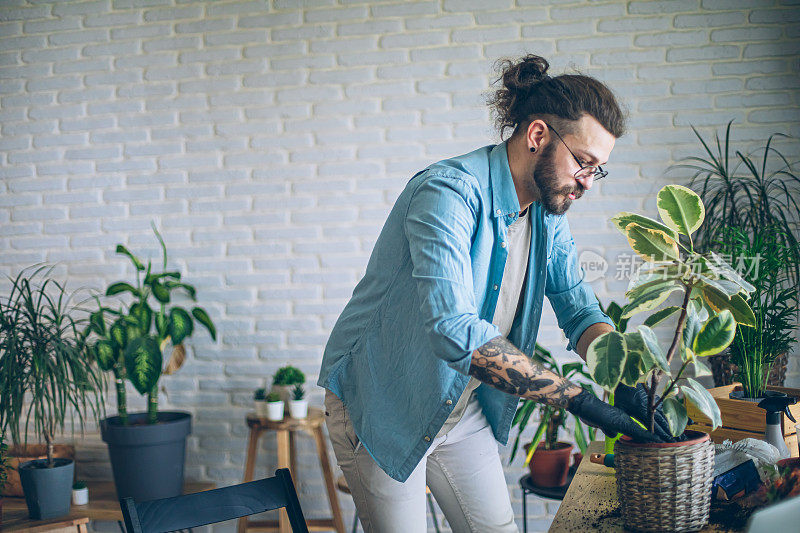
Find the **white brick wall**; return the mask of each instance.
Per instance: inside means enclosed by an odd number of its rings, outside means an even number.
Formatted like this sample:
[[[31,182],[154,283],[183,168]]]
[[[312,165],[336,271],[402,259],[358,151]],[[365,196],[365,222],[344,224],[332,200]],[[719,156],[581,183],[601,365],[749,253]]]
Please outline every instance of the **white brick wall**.
[[[630,133],[616,143],[607,178],[569,212],[578,245],[612,260],[628,247],[605,221],[618,210],[653,211],[653,194],[663,183],[686,180],[686,174],[664,171],[681,157],[700,154],[689,123],[707,135],[734,118],[737,142],[763,141],[772,132],[800,135],[798,99],[800,12],[792,0],[571,1],[453,0],[434,1],[284,0],[269,1],[123,0],[76,1],[0,0],[0,274],[12,274],[37,261],[58,262],[71,287],[100,288],[132,271],[112,250],[117,242],[154,255],[158,252],[148,225],[154,220],[162,228],[174,265],[197,287],[200,303],[209,310],[221,333],[216,344],[200,333],[192,340],[189,359],[179,375],[163,379],[162,406],[192,410],[196,427],[189,443],[189,477],[227,484],[240,481],[245,443],[243,416],[250,406],[250,392],[287,361],[302,367],[313,384],[326,336],[360,275],[388,210],[410,175],[431,162],[496,141],[480,94],[490,86],[492,62],[502,56],[536,52],[551,60],[554,74],[573,68],[607,81],[630,109]],[[325,502],[310,442],[301,441],[301,498],[309,516],[324,514]],[[565,359],[564,342],[548,304],[539,339]],[[108,476],[103,448],[84,444],[85,476]],[[530,499],[531,530],[546,530],[556,506]],[[602,299],[621,298],[624,283],[612,277],[593,283]],[[507,469],[509,487],[521,522],[518,463]],[[787,155],[799,155],[797,142],[781,141]],[[261,472],[274,468],[274,453],[265,453]],[[311,386],[311,402],[321,404],[322,391]],[[792,381],[797,382],[796,362],[791,362]]]

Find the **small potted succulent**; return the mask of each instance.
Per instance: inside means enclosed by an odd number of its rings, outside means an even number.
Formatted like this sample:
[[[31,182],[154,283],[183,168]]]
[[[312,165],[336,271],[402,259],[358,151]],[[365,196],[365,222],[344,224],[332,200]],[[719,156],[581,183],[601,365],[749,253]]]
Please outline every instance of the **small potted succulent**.
[[[308,409],[308,401],[305,397],[305,391],[302,384],[296,384],[292,390],[292,398],[289,403],[290,417],[297,419],[304,419],[307,417]]]
[[[85,481],[79,480],[73,484],[72,489],[72,501],[73,505],[84,505],[88,504],[89,500],[89,496],[88,487]]]
[[[267,393],[266,388],[258,388],[254,393],[254,402],[255,414],[260,418],[267,418]]]
[[[613,392],[620,382],[630,386],[641,385],[647,400],[645,423],[648,430],[654,431],[656,410],[660,405],[675,442],[639,443],[623,436],[615,445],[616,480],[623,521],[627,527],[648,531],[695,531],[708,522],[714,463],[714,448],[707,433],[685,430],[688,421],[685,402],[689,402],[710,419],[714,428],[723,424],[719,409],[710,393],[693,378],[711,374],[703,359],[721,352],[733,342],[737,324],[750,327],[755,326],[755,317],[746,300],[753,287],[715,253],[699,254],[693,249],[692,234],[702,225],[705,210],[701,199],[687,187],[669,185],[659,190],[656,205],[663,222],[633,213],[619,213],[611,221],[627,238],[632,249],[647,262],[631,279],[626,294],[629,301],[622,310],[621,318],[627,319],[641,312],[653,312],[634,332],[611,331],[596,338],[588,348],[587,361],[593,379],[607,391]],[[670,344],[665,353],[652,327],[678,314],[677,324],[670,331]],[[658,309],[675,292],[682,304]],[[676,355],[681,362],[679,370],[673,372],[671,363]]]
[[[287,403],[291,400],[291,388],[296,385],[305,383],[305,376],[303,372],[294,366],[287,365],[278,369],[273,378],[272,391],[278,392],[282,400]]]
[[[280,395],[277,391],[272,391],[266,396],[267,414],[266,418],[271,421],[283,421],[285,404]]]

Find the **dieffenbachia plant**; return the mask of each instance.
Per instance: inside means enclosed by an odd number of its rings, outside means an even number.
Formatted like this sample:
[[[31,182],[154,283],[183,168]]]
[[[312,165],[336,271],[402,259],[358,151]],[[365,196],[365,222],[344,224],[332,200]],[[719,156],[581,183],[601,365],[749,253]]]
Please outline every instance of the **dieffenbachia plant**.
[[[704,205],[697,194],[682,185],[667,185],[657,195],[657,206],[661,221],[625,211],[612,218],[614,225],[626,236],[631,247],[646,262],[631,279],[626,294],[628,302],[622,309],[621,318],[625,320],[645,311],[653,313],[634,331],[624,333],[615,331],[598,336],[589,347],[587,361],[593,380],[611,393],[621,383],[632,386],[642,383],[648,395],[647,429],[653,432],[655,411],[661,404],[673,436],[680,436],[688,421],[685,406],[677,397],[681,393],[712,421],[713,429],[721,425],[721,416],[718,406],[708,391],[693,378],[711,373],[702,358],[719,353],[733,341],[737,324],[751,327],[755,326],[755,317],[746,300],[754,288],[713,251],[704,256],[694,251],[691,235],[704,223]],[[652,327],[678,313],[678,318],[670,346],[665,352],[662,348]],[[661,307],[673,292],[682,297],[682,305]],[[675,374],[671,369],[671,362],[677,353],[683,362]],[[660,398],[655,394],[665,382]],[[691,365],[692,376],[685,375]]]
[[[184,307],[175,306],[167,307],[171,300],[173,291],[184,290],[192,300],[196,302],[196,289],[191,285],[181,282],[181,273],[176,271],[166,271],[167,261],[166,247],[160,233],[153,227],[162,249],[163,263],[162,272],[156,273],[152,271],[152,262],[148,261],[147,267],[123,245],[117,245],[116,253],[127,256],[134,265],[136,273],[136,287],[126,282],[115,282],[106,289],[106,297],[129,293],[135,298],[127,308],[121,307],[117,310],[102,305],[98,299],[98,310],[90,314],[90,324],[83,336],[94,334],[97,340],[89,346],[101,369],[113,373],[116,385],[118,414],[122,423],[128,425],[125,379],[129,380],[140,394],[148,396],[147,423],[152,424],[157,423],[158,401],[158,382],[162,374],[172,374],[182,366],[185,358],[185,348],[182,343],[194,332],[194,319],[206,328],[215,341],[216,330],[206,311],[199,307],[193,307],[190,314]],[[170,343],[173,350],[165,366],[162,354]],[[156,311],[148,304],[152,296],[158,306]]]

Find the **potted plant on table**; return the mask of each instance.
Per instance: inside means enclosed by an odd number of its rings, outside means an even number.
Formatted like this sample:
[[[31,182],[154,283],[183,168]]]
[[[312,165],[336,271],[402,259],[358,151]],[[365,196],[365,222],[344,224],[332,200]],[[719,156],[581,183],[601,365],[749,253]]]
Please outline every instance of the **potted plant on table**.
[[[673,436],[685,439],[668,443],[638,443],[626,438],[619,439],[615,446],[616,479],[623,520],[628,527],[648,531],[691,531],[699,529],[708,521],[714,461],[714,449],[708,435],[685,430],[688,419],[682,396],[710,419],[714,428],[721,425],[720,411],[709,392],[693,378],[711,373],[702,359],[720,352],[733,341],[737,324],[753,327],[756,319],[746,300],[752,288],[734,269],[713,252],[703,256],[694,250],[691,236],[704,222],[704,206],[699,197],[688,188],[670,184],[658,192],[657,206],[662,221],[631,213],[620,213],[611,220],[627,238],[632,249],[647,262],[630,281],[621,318],[629,318],[641,312],[652,312],[647,323],[628,333],[615,331],[602,334],[588,348],[587,363],[594,380],[610,393],[620,382],[630,386],[643,385],[647,395],[647,429],[654,430],[656,408],[661,405]],[[651,326],[678,315],[668,348],[664,350]],[[672,293],[680,296],[681,305],[659,308]],[[670,367],[676,355],[681,363],[677,372]]]
[[[82,430],[86,415],[99,416],[103,411],[103,379],[91,358],[87,358],[83,337],[80,332],[81,320],[74,318],[77,309],[63,285],[49,277],[52,269],[42,265],[29,274],[27,269],[13,279],[9,296],[0,302],[0,434],[9,433],[14,444],[26,443],[30,429],[45,443],[45,458],[20,463],[17,469],[31,519],[54,518],[68,514],[75,462],[71,459],[55,457],[55,437],[57,432],[63,432],[67,421],[71,421],[74,431],[76,418]]]
[[[297,419],[304,419],[307,417],[308,409],[308,401],[305,397],[305,390],[301,384],[296,384],[292,390],[292,398],[289,403],[290,417]]]
[[[254,403],[255,413],[257,417],[263,418],[267,418],[267,393],[266,388],[258,388],[254,393]]]
[[[513,420],[512,427],[518,427],[518,433],[512,445],[509,463],[513,462],[518,449],[522,434],[534,413],[538,413],[539,424],[530,443],[525,446],[526,454],[524,465],[530,467],[531,481],[536,485],[542,487],[563,487],[567,482],[571,454],[573,447],[572,443],[558,441],[559,429],[566,428],[567,418],[572,416],[564,409],[526,399],[521,401]],[[532,358],[549,370],[568,380],[580,375],[592,380],[585,370],[584,362],[571,362],[560,365],[548,350],[537,343]],[[574,437],[581,454],[585,454],[588,444],[595,438],[595,428],[584,425],[579,418],[574,418]],[[586,389],[593,393],[593,389],[587,385]]]
[[[702,157],[689,157],[673,168],[693,171],[689,187],[699,194],[706,207],[705,222],[694,239],[695,249],[702,254],[712,250],[725,254],[727,238],[730,228],[735,228],[751,239],[757,239],[759,234],[763,235],[766,227],[774,228],[776,243],[789,251],[780,270],[795,288],[800,282],[800,247],[797,240],[798,223],[797,214],[800,210],[800,178],[795,171],[797,162],[790,162],[773,144],[774,139],[788,136],[777,133],[770,136],[762,148],[756,150],[762,154],[754,158],[755,151],[747,154],[731,148],[731,134],[732,120],[727,126],[723,140],[715,132],[714,143],[709,143],[693,128],[705,152]],[[711,359],[714,380],[717,386],[729,385],[733,378],[729,350]],[[788,358],[786,353],[779,353],[767,384],[783,386]],[[792,333],[796,325],[782,322],[777,326],[767,325],[777,335]]]
[[[108,446],[118,498],[131,497],[138,501],[182,495],[186,438],[191,430],[191,414],[185,411],[158,411],[158,384],[162,374],[172,374],[182,366],[186,353],[183,342],[193,334],[195,321],[206,328],[212,339],[216,339],[216,330],[206,311],[199,307],[192,307],[191,313],[182,307],[171,304],[175,290],[183,292],[192,300],[197,300],[195,287],[181,281],[181,272],[167,270],[167,249],[159,232],[153,227],[162,251],[162,271],[154,272],[151,260],[146,265],[123,245],[117,245],[116,252],[129,258],[135,269],[135,285],[125,282],[112,283],[106,290],[106,296],[131,295],[133,302],[114,308],[98,303],[98,309],[90,315],[90,324],[85,333],[94,340],[90,347],[101,368],[113,374],[117,393],[117,415],[101,420],[101,435]],[[141,394],[147,396],[147,411],[142,413],[127,413],[126,380]]]
[[[291,398],[291,388],[296,385],[301,385],[305,383],[305,376],[303,372],[294,366],[287,365],[278,369],[273,378],[272,391],[278,392],[282,400],[288,404]]]
[[[267,409],[267,419],[271,421],[281,421],[284,417],[284,410],[285,408],[284,403],[279,393],[275,391],[271,391],[266,397]]]

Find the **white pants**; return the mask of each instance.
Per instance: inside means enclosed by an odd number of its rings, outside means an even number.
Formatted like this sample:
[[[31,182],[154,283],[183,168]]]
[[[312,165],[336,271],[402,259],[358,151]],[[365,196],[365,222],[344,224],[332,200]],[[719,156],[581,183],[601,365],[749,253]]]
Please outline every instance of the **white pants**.
[[[459,423],[447,433],[434,439],[425,455],[406,481],[401,483],[393,479],[379,467],[357,439],[346,410],[339,398],[330,391],[326,391],[325,402],[327,427],[337,461],[347,481],[363,528],[366,533],[419,533],[427,531],[425,485],[429,487],[454,533],[518,533],[496,441],[477,401],[471,401]]]

